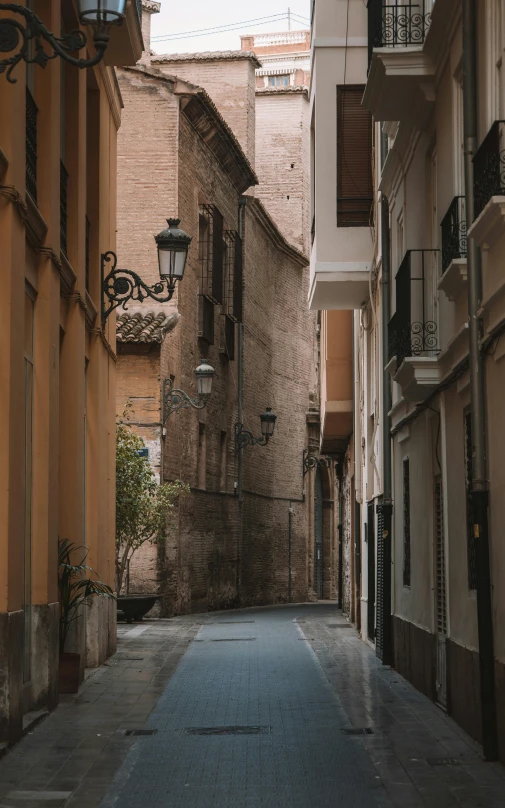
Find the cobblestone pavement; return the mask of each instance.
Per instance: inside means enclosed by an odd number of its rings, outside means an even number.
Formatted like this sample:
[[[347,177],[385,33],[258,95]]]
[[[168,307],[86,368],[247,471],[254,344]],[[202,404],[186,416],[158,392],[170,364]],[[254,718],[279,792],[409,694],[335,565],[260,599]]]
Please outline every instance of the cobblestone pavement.
[[[424,807],[505,808],[505,768],[483,762],[479,749],[449,718],[393,671],[382,666],[333,605],[327,603],[200,615],[120,627],[118,653],[86,680],[77,697],[70,697],[0,762],[0,808],[195,808],[413,808]],[[151,735],[125,736],[127,730],[155,731]],[[347,734],[346,730],[367,730],[370,734]]]

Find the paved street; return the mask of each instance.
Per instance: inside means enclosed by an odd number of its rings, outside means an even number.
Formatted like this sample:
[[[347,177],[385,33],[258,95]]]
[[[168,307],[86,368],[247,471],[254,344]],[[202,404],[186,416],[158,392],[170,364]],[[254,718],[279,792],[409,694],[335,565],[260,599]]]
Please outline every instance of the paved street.
[[[121,627],[118,654],[88,678],[77,697],[70,697],[0,762],[0,806],[7,808],[98,808],[162,808],[266,808],[353,807],[449,808],[453,806],[505,807],[505,768],[483,762],[477,746],[446,716],[393,671],[383,667],[334,606],[327,603],[192,616]],[[155,734],[124,735],[133,729]]]

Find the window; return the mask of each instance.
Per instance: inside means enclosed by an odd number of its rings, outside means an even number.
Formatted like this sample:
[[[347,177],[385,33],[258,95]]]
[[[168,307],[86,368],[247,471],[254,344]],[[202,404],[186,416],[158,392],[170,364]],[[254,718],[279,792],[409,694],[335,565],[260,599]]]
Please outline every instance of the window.
[[[204,340],[209,345],[214,344],[214,305],[208,297],[202,294],[198,295],[199,301],[199,320],[198,337]]]
[[[213,303],[223,304],[223,217],[215,205],[200,205],[199,218],[199,252],[200,274],[200,293],[208,297]]]
[[[31,645],[32,617],[32,502],[33,436],[33,400],[34,384],[33,359],[34,337],[34,298],[31,288],[27,288],[25,295],[24,340],[25,390],[25,420],[24,443],[24,489],[25,493],[24,512],[24,593],[23,600],[24,626],[23,681],[28,682],[31,678]]]
[[[275,76],[269,76],[269,86],[275,87],[288,86],[290,82],[289,79],[289,75],[279,75]]]
[[[467,543],[468,581],[468,586],[470,590],[476,590],[476,554],[475,539],[473,529],[472,502],[471,494],[472,486],[472,463],[473,449],[472,434],[471,413],[467,412],[464,417],[465,449],[465,476]]]
[[[371,162],[372,148],[372,119],[370,114],[361,104],[364,89],[363,85],[346,85],[337,87],[337,227],[351,227],[368,226],[371,220],[373,201],[373,191]]]
[[[404,549],[403,568],[403,586],[411,586],[411,547],[410,524],[410,477],[409,458],[405,458],[403,462],[403,545]]]
[[[234,323],[242,321],[242,289],[243,285],[242,260],[242,240],[237,232],[226,230],[225,235],[225,257],[224,290],[225,335],[228,357],[233,360],[233,349]]]

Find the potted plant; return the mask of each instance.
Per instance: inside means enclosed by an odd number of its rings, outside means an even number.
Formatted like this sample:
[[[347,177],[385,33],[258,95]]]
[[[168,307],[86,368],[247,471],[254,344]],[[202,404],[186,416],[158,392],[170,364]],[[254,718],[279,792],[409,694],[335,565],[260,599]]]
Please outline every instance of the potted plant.
[[[117,425],[116,460],[116,580],[118,609],[124,614],[128,622],[142,618],[153,606],[159,597],[159,593],[129,593],[130,580],[129,569],[132,556],[147,542],[155,543],[164,541],[175,522],[175,506],[180,494],[189,490],[188,486],[178,481],[160,484],[151,465],[145,456],[145,442],[121,419]]]
[[[109,586],[100,581],[86,577],[89,572],[95,574],[93,569],[85,563],[88,553],[85,549],[66,539],[59,539],[58,546],[58,582],[60,606],[59,638],[60,658],[60,693],[77,693],[79,685],[80,663],[80,654],[66,652],[65,648],[70,627],[78,618],[80,607],[91,607],[92,597],[105,597],[115,599],[115,595]]]

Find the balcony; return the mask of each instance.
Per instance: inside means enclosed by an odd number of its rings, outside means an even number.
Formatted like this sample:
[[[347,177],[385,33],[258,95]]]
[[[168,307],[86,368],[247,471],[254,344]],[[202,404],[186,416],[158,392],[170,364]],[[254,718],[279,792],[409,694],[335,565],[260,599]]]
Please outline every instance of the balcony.
[[[396,277],[396,311],[388,325],[388,347],[389,365],[395,381],[400,384],[405,398],[414,401],[419,401],[429,395],[439,382],[440,373],[437,361],[437,357],[440,352],[435,296],[434,292],[438,272],[439,250],[408,250],[398,270]]]
[[[464,196],[455,196],[452,201],[441,223],[442,239],[442,276],[437,287],[444,292],[450,301],[455,301],[466,286],[467,274],[467,242],[466,205]]]
[[[473,158],[474,170],[474,194],[475,220],[470,229],[468,235],[472,238],[476,239],[483,249],[490,249],[496,241],[505,231],[505,121],[495,121]]]
[[[402,121],[407,110],[416,123],[422,125],[429,111],[433,96],[432,86],[434,81],[436,69],[433,59],[424,52],[423,45],[432,21],[433,0],[420,0],[398,4],[386,3],[381,0],[368,0],[369,73],[363,103],[372,113],[377,121]]]

